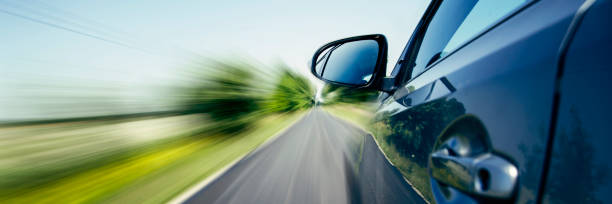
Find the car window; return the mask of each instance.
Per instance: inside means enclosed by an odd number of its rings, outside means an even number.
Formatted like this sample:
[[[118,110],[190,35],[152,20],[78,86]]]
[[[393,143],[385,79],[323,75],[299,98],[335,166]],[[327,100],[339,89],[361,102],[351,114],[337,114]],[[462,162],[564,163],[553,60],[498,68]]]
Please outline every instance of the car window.
[[[479,0],[459,27],[443,50],[441,55],[444,56],[454,50],[473,37],[510,13],[525,4],[528,0],[506,0],[502,1],[496,0]]]
[[[414,49],[409,59],[412,63],[413,67],[410,78],[414,77],[426,70],[429,65],[453,51],[472,38],[493,24],[528,2],[530,0],[507,0],[503,1],[495,0],[449,0],[441,2],[434,16],[427,26],[423,35],[418,39],[415,45],[419,49]]]

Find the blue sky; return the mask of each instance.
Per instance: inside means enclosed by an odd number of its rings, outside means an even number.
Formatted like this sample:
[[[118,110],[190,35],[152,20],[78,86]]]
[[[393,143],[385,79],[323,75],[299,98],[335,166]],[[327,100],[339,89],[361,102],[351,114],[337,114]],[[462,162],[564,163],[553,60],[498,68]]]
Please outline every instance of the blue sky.
[[[296,2],[269,0],[259,1],[83,1],[54,0],[49,1],[2,1],[0,8],[0,56],[0,119],[64,116],[62,110],[53,110],[54,101],[66,100],[69,96],[83,96],[83,101],[76,97],[66,104],[74,104],[72,113],[102,114],[126,111],[142,111],[155,110],[167,103],[160,100],[152,104],[150,99],[162,99],[164,94],[153,90],[181,81],[176,71],[187,66],[200,56],[215,58],[248,57],[265,64],[286,63],[301,73],[308,73],[307,63],[316,49],[325,43],[340,38],[364,34],[381,33],[386,35],[390,44],[389,59],[391,64],[396,60],[427,4],[427,0],[401,1],[308,1]],[[88,103],[87,98],[101,104],[99,110],[92,109],[89,105],[78,106]]]

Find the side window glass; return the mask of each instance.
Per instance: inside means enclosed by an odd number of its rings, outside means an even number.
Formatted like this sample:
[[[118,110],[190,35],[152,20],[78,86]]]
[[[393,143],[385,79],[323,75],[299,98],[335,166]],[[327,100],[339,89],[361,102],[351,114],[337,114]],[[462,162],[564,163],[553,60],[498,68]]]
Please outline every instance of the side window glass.
[[[527,2],[527,0],[506,0],[502,1],[496,0],[479,0],[452,37],[442,52],[442,57],[453,51],[464,43],[472,38],[476,35],[515,10],[519,8]]]
[[[413,64],[413,68],[410,78],[412,78],[426,70],[429,65],[453,51],[470,39],[513,11],[519,8],[530,0],[506,0],[502,1],[496,0],[446,0],[441,3],[421,38],[419,43],[418,52],[412,54],[409,59]]]

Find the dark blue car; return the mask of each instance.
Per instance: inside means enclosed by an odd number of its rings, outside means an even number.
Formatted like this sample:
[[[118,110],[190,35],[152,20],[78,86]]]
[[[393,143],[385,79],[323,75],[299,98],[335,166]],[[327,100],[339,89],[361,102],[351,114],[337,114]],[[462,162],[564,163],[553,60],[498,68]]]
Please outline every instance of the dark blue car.
[[[372,125],[387,131],[373,131],[374,138],[380,141],[380,147],[415,190],[428,202],[447,203],[499,202],[524,203],[612,203],[612,173],[610,164],[612,153],[612,137],[607,128],[612,128],[612,67],[608,58],[612,49],[612,2],[606,0],[433,0],[430,4],[391,72],[387,75],[387,42],[383,35],[365,35],[335,41],[321,47],[313,57],[312,74],[329,83],[359,89],[381,91],[380,104]]]

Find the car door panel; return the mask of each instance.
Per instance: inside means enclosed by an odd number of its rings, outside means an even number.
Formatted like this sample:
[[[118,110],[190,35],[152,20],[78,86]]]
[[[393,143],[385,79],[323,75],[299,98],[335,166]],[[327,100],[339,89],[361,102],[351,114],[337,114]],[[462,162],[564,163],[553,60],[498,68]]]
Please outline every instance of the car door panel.
[[[556,128],[551,146],[550,165],[542,198],[543,203],[609,203],[612,199],[612,188],[611,161],[610,157],[612,153],[610,131],[610,117],[612,113],[612,96],[609,90],[612,85],[612,73],[609,58],[609,52],[612,48],[612,22],[604,19],[612,19],[612,1],[586,1],[587,9],[579,23],[573,39],[569,44],[560,73],[559,100]]]
[[[558,50],[566,30],[580,2],[572,1],[551,0],[536,2],[472,41],[434,63],[424,72],[400,87],[398,91],[379,109],[374,125],[374,133],[383,151],[413,186],[423,194],[427,200],[432,201],[428,169],[428,158],[439,135],[455,120],[469,114],[481,122],[490,141],[493,153],[505,158],[518,167],[518,186],[516,200],[522,203],[533,202],[536,197],[542,171],[542,166],[550,122],[557,65]]]

